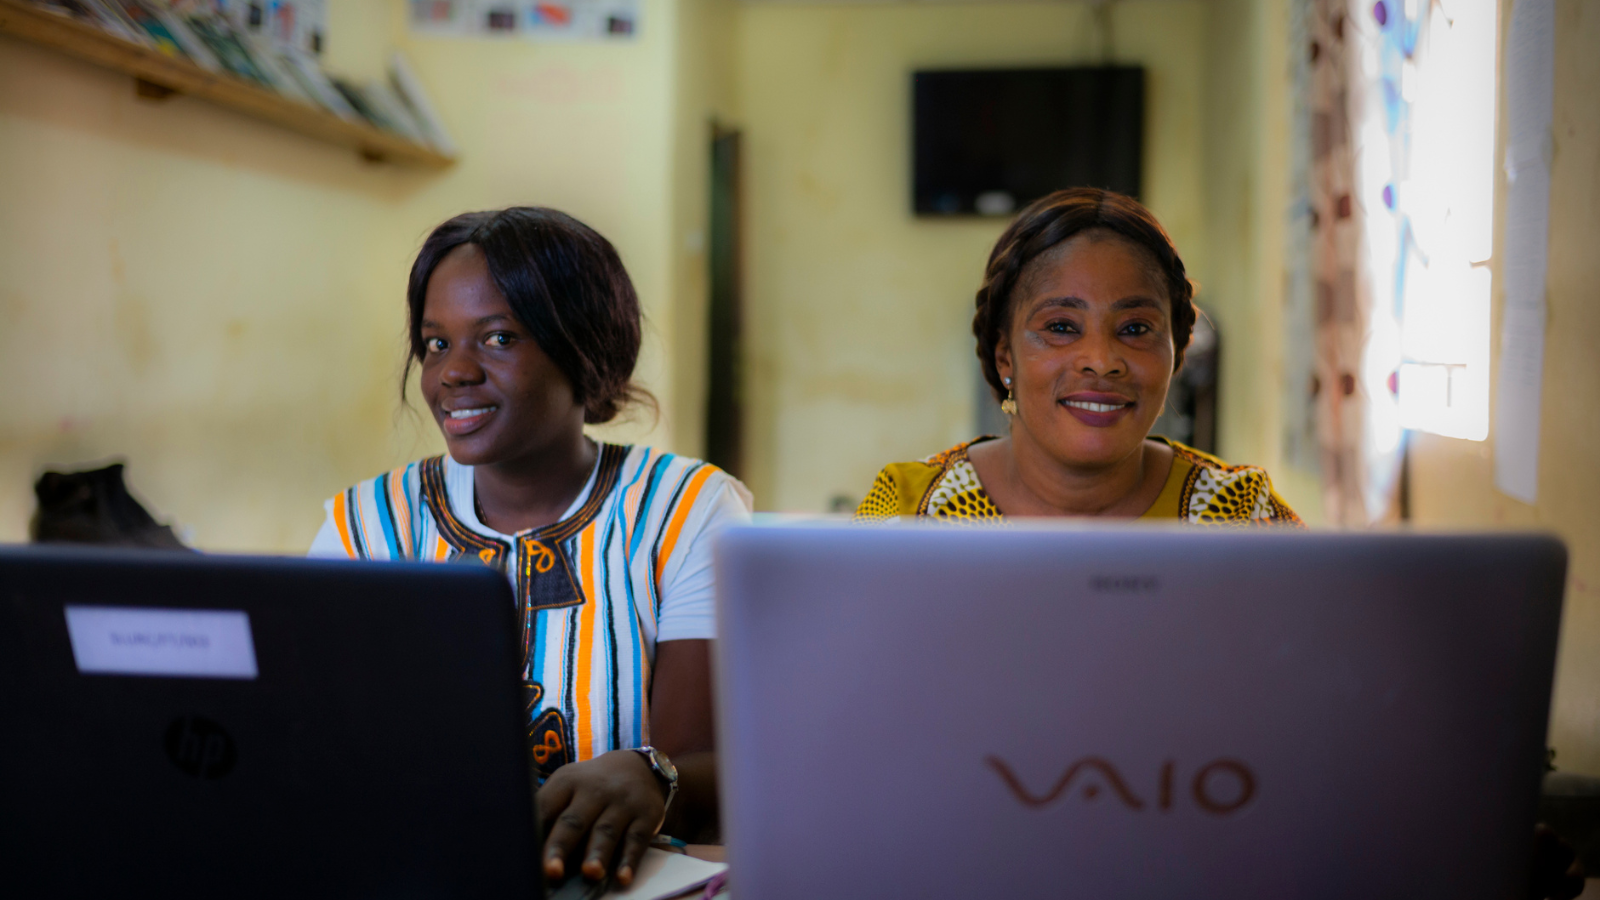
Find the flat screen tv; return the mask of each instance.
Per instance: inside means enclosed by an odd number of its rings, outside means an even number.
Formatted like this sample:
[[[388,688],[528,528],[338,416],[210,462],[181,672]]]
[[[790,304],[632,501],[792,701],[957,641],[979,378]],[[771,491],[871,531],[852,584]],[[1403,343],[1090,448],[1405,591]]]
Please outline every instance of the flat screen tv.
[[[1105,187],[1136,197],[1140,195],[1144,106],[1144,69],[1137,67],[1108,67],[920,71],[913,74],[914,211],[924,216],[1009,215],[1030,202],[1057,189],[1079,186]]]

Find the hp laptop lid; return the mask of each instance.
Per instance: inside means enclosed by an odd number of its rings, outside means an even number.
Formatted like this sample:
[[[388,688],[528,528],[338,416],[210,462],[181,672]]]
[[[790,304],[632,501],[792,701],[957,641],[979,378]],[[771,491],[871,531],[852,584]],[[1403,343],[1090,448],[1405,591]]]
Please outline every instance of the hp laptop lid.
[[[541,889],[510,591],[502,575],[481,567],[215,558],[18,548],[0,552],[0,846],[6,892],[16,896],[87,897],[359,897],[536,896]]]
[[[724,824],[740,893],[767,899],[841,895],[884,897],[1508,897],[1525,889],[1566,563],[1563,546],[1545,537],[1327,535],[1231,531],[774,527],[731,530],[718,544],[720,736]]]

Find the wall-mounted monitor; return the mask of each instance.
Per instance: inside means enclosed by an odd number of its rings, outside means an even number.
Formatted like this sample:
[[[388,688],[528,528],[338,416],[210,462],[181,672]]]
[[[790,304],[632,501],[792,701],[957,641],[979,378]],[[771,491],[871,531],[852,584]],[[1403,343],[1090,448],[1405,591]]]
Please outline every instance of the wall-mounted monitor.
[[[914,212],[922,216],[1010,215],[1030,202],[1058,189],[1079,186],[1105,187],[1136,197],[1140,196],[1144,110],[1144,69],[1137,67],[1108,66],[1066,68],[920,71],[913,74]]]

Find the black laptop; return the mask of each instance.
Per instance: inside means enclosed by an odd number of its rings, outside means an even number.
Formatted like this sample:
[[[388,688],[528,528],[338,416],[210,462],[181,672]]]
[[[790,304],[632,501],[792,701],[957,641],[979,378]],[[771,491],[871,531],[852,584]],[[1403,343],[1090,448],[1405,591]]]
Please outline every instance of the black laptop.
[[[0,550],[0,885],[16,897],[373,897],[542,896],[537,833],[525,744],[512,595],[502,574],[477,566],[357,563],[18,547]]]

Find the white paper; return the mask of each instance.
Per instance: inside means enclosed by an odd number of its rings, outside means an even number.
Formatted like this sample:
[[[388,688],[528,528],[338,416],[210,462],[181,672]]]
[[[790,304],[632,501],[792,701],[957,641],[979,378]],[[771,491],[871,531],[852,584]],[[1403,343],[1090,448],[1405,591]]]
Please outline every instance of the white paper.
[[[1537,496],[1541,393],[1546,312],[1545,297],[1549,225],[1550,174],[1553,110],[1553,0],[1515,0],[1506,57],[1506,108],[1509,135],[1505,163],[1508,183],[1502,268],[1504,292],[1500,365],[1497,379],[1494,452],[1496,486],[1502,493],[1531,504]]]
[[[675,853],[670,853],[652,848],[647,850],[640,864],[633,884],[627,890],[612,890],[604,896],[621,900],[660,900],[678,895],[691,888],[703,885],[728,868],[725,863],[714,863]]]
[[[82,606],[67,605],[65,611],[69,637],[78,671],[84,674],[202,677],[236,679],[255,679],[258,673],[248,616],[244,611]]]
[[[448,37],[516,38],[545,42],[566,42],[630,40],[637,36],[642,0],[479,0],[413,0],[410,4],[410,24],[413,34]]]

